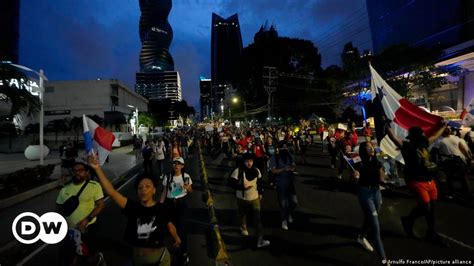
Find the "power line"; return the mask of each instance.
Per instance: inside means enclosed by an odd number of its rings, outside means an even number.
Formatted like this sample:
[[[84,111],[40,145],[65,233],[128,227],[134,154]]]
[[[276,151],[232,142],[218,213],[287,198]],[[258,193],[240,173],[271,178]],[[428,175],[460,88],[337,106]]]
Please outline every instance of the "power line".
[[[331,39],[335,36],[337,36],[343,33],[349,27],[360,24],[360,22],[363,22],[366,18],[366,14],[362,14],[355,20],[346,22],[342,25],[339,26],[338,29],[331,32],[314,40],[316,42],[323,42],[329,39]]]
[[[322,36],[324,36],[331,32],[335,29],[339,27],[338,23],[337,25],[336,23],[334,26],[327,30],[321,33],[313,39],[318,40],[320,40]],[[351,18],[361,11],[361,10],[365,8],[365,4],[363,4],[359,9],[350,15],[343,19],[346,20],[350,20],[354,18]]]
[[[358,34],[360,34],[370,28],[369,26],[363,26],[348,32],[353,34],[347,35],[346,35],[338,39],[334,40],[319,47],[322,51],[323,49],[331,47],[345,40],[349,39]]]

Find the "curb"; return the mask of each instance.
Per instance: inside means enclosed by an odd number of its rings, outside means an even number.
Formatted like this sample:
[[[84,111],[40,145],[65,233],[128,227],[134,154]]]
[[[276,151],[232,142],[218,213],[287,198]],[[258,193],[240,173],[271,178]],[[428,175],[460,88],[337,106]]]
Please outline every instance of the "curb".
[[[46,184],[21,193],[4,199],[0,200],[0,211],[7,208],[15,205],[32,198],[59,187],[59,182],[57,179]],[[121,181],[133,172],[136,171],[142,167],[142,163],[138,163],[138,164],[128,170],[110,182],[115,185]]]
[[[216,265],[224,263],[226,265],[231,265],[230,258],[228,254],[221,234],[220,229],[218,222],[214,205],[214,201],[210,189],[208,181],[207,171],[206,170],[200,142],[197,141],[199,153],[199,157],[201,174],[201,178],[203,182],[204,186],[204,191],[203,200],[206,204],[208,208],[209,217],[211,226],[212,234],[212,238],[213,250],[215,258]]]
[[[59,181],[55,180],[51,182],[41,186],[35,188],[10,197],[5,199],[0,200],[0,210],[7,208],[27,200],[54,189],[58,187],[58,182]]]

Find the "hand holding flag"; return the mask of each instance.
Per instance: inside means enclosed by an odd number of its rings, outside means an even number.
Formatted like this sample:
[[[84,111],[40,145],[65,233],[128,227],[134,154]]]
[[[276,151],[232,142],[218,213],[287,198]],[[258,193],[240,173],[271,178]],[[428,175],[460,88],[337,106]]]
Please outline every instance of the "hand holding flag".
[[[115,136],[110,132],[100,127],[91,119],[83,115],[83,122],[84,134],[83,132],[84,139],[85,151],[87,155],[91,155],[95,152],[99,153],[98,154],[100,165],[103,165],[106,159],[110,153],[112,149],[112,144],[115,140]]]
[[[374,108],[374,116],[376,123],[376,131],[379,144],[383,152],[400,162],[404,163],[400,151],[395,144],[389,137],[385,129],[387,127],[387,121],[394,122],[388,125],[392,132],[394,137],[401,141],[405,139],[410,128],[416,126],[421,127],[427,137],[436,136],[438,132],[442,129],[444,125],[443,118],[432,114],[424,110],[413,104],[406,99],[402,97],[386,83],[370,64],[370,69],[372,77],[371,84],[372,99]]]

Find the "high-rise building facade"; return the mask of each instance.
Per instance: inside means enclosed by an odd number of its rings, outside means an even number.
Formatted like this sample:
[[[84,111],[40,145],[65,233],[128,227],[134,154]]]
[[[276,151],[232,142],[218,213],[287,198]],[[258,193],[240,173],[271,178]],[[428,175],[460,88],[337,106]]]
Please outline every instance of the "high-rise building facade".
[[[215,112],[219,112],[220,106],[225,97],[225,91],[235,79],[236,68],[241,54],[242,54],[243,47],[239,21],[237,13],[235,14],[226,19],[225,19],[214,13],[213,12],[212,17],[211,56],[211,78],[212,82],[211,99],[212,105],[211,109]]]
[[[373,50],[375,54],[382,52],[384,48],[396,44],[407,44],[413,46],[438,47],[443,49],[474,39],[474,1],[468,0],[452,0],[448,1],[442,0],[366,0],[372,37]]]
[[[142,44],[142,48],[140,54],[140,72],[136,74],[136,91],[149,99],[171,99],[172,102],[181,101],[182,99],[181,81],[179,73],[174,70],[174,62],[169,50],[170,45],[173,37],[173,31],[167,19],[172,7],[172,0],[139,0],[141,14],[139,28],[140,39]]]
[[[211,95],[212,83],[211,79],[201,78],[200,81],[200,100],[201,116],[202,118],[206,118],[206,117],[210,118],[212,113],[211,106]]]
[[[137,83],[136,88],[137,93],[151,100],[170,99],[172,103],[182,101],[181,79],[179,73],[176,71],[166,71],[164,72],[151,72],[137,73],[136,76]]]
[[[4,0],[0,2],[0,36],[1,34],[0,43],[0,61],[9,61],[14,63],[18,63],[19,30],[20,4],[20,0]]]

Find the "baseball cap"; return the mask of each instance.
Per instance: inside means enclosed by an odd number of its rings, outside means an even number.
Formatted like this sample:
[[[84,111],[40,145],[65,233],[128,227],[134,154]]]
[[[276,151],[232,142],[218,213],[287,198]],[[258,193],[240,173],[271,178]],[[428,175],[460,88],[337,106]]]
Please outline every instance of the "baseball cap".
[[[185,163],[183,158],[181,157],[177,157],[173,159],[173,163],[177,162],[184,165]]]

